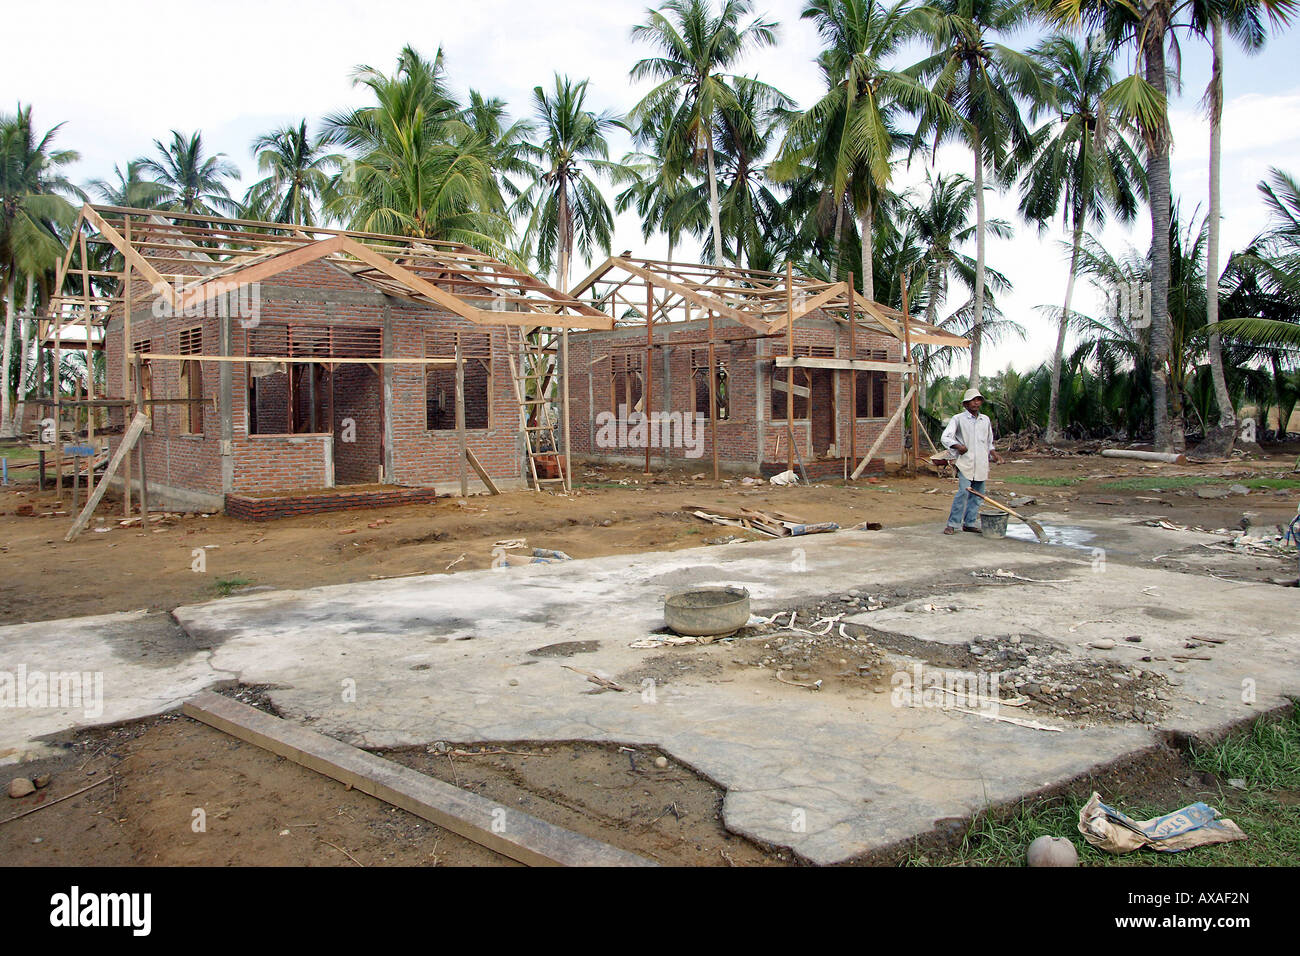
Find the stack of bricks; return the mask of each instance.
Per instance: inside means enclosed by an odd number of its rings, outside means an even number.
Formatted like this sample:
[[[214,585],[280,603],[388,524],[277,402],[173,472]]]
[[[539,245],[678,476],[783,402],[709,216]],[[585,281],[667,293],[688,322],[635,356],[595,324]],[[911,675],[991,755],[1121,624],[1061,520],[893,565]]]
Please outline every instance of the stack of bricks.
[[[430,503],[436,500],[437,492],[432,488],[404,488],[322,494],[310,494],[260,497],[230,493],[225,496],[225,511],[230,517],[250,521],[264,521],[287,517],[355,509],[366,509]]]

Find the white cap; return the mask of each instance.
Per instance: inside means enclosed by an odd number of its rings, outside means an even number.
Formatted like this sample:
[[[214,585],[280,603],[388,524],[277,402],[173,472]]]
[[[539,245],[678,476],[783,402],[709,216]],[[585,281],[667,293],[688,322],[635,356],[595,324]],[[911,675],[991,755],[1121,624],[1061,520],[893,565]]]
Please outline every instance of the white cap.
[[[963,405],[975,398],[984,398],[978,388],[970,388],[965,391],[962,400]]]

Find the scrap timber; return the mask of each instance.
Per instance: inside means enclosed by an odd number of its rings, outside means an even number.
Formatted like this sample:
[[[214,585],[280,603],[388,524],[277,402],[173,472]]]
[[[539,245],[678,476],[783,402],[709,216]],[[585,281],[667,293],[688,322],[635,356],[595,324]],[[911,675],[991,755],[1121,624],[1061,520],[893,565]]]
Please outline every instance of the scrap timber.
[[[213,692],[205,691],[183,704],[183,714],[414,814],[502,854],[530,866],[653,866],[651,861],[549,823],[514,809],[506,810],[493,801],[343,743]]]

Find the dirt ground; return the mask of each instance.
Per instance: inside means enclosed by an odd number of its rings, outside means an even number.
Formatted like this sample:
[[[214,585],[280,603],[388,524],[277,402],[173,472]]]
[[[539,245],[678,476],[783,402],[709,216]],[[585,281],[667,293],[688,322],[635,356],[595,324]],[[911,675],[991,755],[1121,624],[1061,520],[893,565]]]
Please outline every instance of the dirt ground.
[[[575,558],[687,548],[757,534],[705,523],[685,512],[685,505],[774,508],[812,522],[834,521],[845,527],[869,520],[887,527],[946,520],[952,481],[930,476],[891,475],[849,486],[839,481],[783,488],[703,475],[704,464],[693,474],[680,468],[647,476],[636,469],[579,465],[573,494],[565,496],[519,491],[498,496],[442,497],[435,504],[326,514],[253,523],[218,516],[187,515],[141,527],[120,527],[121,501],[104,504],[91,528],[70,545],[62,540],[73,518],[52,512],[71,511],[71,494],[38,493],[33,482],[0,489],[0,624],[138,609],[167,610],[252,587],[298,588],[415,574],[448,573],[491,567],[495,542],[524,537],[529,546],[560,550]],[[1253,490],[1249,496],[1201,500],[1189,486],[1165,491],[1105,489],[1105,482],[1134,478],[1199,476],[1215,482],[1288,475],[1300,450],[1287,448],[1259,460],[1217,465],[1148,467],[1144,463],[1080,455],[1050,457],[1017,456],[994,472],[989,492],[996,495],[1005,476],[1041,481],[1074,480],[1070,486],[1016,485],[1004,488],[1037,497],[1038,507],[1084,515],[1155,517],[1204,528],[1236,527],[1248,509],[1256,526],[1268,527],[1294,518],[1297,490]],[[31,505],[32,516],[17,513]]]
[[[0,798],[0,858],[9,866],[211,865],[306,866],[512,866],[514,861],[418,817],[183,716],[167,716],[81,733],[69,739],[63,755],[22,765],[22,774],[51,774],[49,785],[22,799]],[[725,831],[721,819],[722,790],[671,760],[660,769],[657,751],[586,743],[459,745],[434,744],[384,753],[387,758],[540,818],[667,865],[700,866],[782,865],[792,862],[789,853],[766,850]],[[249,703],[263,702],[256,689],[242,689],[232,695]],[[0,776],[6,786],[20,769],[8,766]]]
[[[529,546],[561,550],[574,558],[695,547],[758,534],[706,523],[688,514],[687,505],[778,509],[810,522],[934,524],[936,552],[946,540],[938,535],[948,510],[952,480],[896,473],[851,487],[839,482],[783,488],[674,470],[645,477],[636,469],[587,465],[568,497],[514,491],[498,497],[440,498],[435,504],[247,523],[220,516],[183,515],[148,528],[120,527],[120,502],[101,508],[100,520],[74,544],[61,541],[70,521],[70,500],[27,484],[0,489],[0,624],[145,608],[165,610],[253,587],[296,588],[414,574],[452,573],[491,566],[496,541],[525,538]],[[184,717],[169,715],[124,726],[88,731],[69,739],[63,755],[23,766],[25,774],[52,773],[50,786],[22,799],[0,798],[0,857],[12,865],[510,865],[510,861],[443,829]],[[655,751],[562,742],[544,747],[493,741],[475,746],[434,743],[384,756],[534,815],[670,865],[788,865],[798,861],[728,833],[721,823],[721,790],[673,760],[657,768]],[[1245,496],[1202,498],[1196,489],[1264,478],[1290,480],[1298,449],[1285,447],[1264,458],[1215,465],[1158,467],[1090,455],[1016,456],[995,471],[990,493],[1035,497],[1038,509],[1132,520],[1159,518],[1192,528],[1236,528],[1245,515],[1257,530],[1285,524],[1296,514],[1297,487],[1254,488]],[[785,639],[648,653],[643,671],[618,676],[632,685],[647,675],[661,684],[690,669],[725,680],[740,669],[781,683],[821,681],[828,692],[870,686],[883,691],[882,653],[920,651],[858,627],[849,632],[872,641]],[[1160,714],[1159,686],[1136,685],[1113,697],[1098,693],[1113,676],[1062,674],[1023,683],[1026,711],[1101,722],[1128,718],[1150,723]],[[1180,756],[1166,749],[1078,786],[1164,798],[1199,786]],[[937,666],[964,667],[991,653],[1012,668],[1026,647],[927,648],[922,655]],[[836,596],[799,611],[803,622],[914,596],[884,593]],[[962,821],[938,821],[933,840],[961,837]],[[1157,478],[1138,488],[1109,488],[1108,483]],[[905,850],[860,861],[895,864]],[[1276,565],[1259,564],[1260,579],[1279,573]],[[73,795],[59,804],[20,817],[16,814]],[[204,570],[196,572],[196,549],[202,549]],[[255,689],[235,694],[256,703]],[[6,766],[0,784],[18,774]]]

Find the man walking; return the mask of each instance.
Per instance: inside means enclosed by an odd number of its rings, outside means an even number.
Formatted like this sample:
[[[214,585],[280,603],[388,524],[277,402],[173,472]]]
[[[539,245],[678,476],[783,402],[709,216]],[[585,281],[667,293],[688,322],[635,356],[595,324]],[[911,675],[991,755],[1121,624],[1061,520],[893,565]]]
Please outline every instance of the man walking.
[[[993,431],[989,416],[979,413],[984,400],[978,389],[971,388],[964,393],[962,402],[964,411],[956,414],[950,419],[941,437],[941,444],[956,454],[955,465],[958,472],[959,482],[944,534],[955,534],[959,529],[967,532],[982,533],[977,523],[981,499],[969,493],[970,488],[982,494],[988,474],[989,462],[1002,463],[1002,458],[993,447]]]

